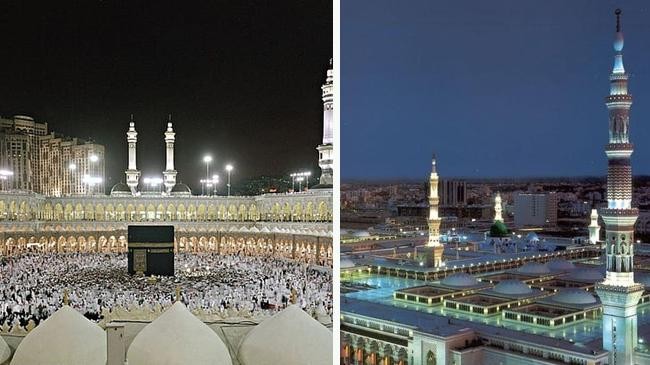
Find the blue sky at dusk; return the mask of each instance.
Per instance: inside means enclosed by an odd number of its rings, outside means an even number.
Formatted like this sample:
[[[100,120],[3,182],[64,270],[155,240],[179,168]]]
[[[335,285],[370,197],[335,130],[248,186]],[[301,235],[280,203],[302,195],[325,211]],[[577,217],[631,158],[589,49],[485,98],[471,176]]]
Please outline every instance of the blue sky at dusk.
[[[634,101],[631,112],[631,138],[636,148],[632,160],[634,175],[650,173],[650,2],[639,1],[426,1],[351,0],[341,2],[341,157],[343,179],[424,178],[429,173],[431,152],[438,154],[439,175],[461,177],[605,176],[606,159],[603,149],[607,141],[608,114],[604,103],[614,56],[612,45],[615,29],[614,9],[622,7],[622,27],[625,37],[624,60]]]

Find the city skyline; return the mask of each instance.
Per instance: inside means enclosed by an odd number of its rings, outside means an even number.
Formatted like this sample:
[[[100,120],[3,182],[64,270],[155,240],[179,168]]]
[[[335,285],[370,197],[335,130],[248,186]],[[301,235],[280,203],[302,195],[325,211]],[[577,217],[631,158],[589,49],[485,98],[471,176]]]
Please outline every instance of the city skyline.
[[[2,25],[2,39],[12,51],[13,57],[3,59],[0,74],[10,88],[5,88],[1,95],[0,116],[23,114],[48,123],[49,129],[65,135],[91,139],[106,146],[106,189],[125,180],[124,172],[127,168],[127,147],[125,136],[132,113],[138,129],[138,164],[143,177],[161,177],[165,166],[164,132],[170,112],[176,134],[176,157],[177,181],[190,185],[195,193],[201,190],[200,179],[205,178],[204,154],[212,155],[210,175],[221,174],[220,194],[225,192],[226,163],[233,163],[232,183],[263,175],[287,175],[294,171],[311,170],[315,177],[319,175],[317,146],[322,140],[322,110],[321,89],[332,53],[332,3],[320,1],[307,7],[297,4],[272,6],[259,2],[243,4],[210,4],[191,9],[171,4],[159,4],[154,7],[138,4],[87,3],[79,6],[31,6],[27,3],[6,5],[7,22]],[[20,23],[27,17],[39,20],[35,27],[23,27]],[[301,15],[283,19],[280,15],[286,13]]]
[[[616,31],[607,16],[617,6],[613,1],[590,5],[585,1],[539,5],[502,1],[485,4],[413,2],[409,8],[380,3],[369,8],[365,2],[344,3],[342,9],[342,78],[345,82],[342,95],[342,108],[345,112],[341,122],[342,180],[427,179],[430,152],[436,152],[443,177],[462,177],[475,178],[589,176],[604,178],[607,164],[602,148],[607,142],[605,106],[601,102],[607,91],[607,75],[612,66],[611,35]],[[645,61],[650,55],[645,43],[650,30],[642,21],[647,9],[639,2],[625,3],[627,44],[631,50],[624,61],[631,72],[631,92],[639,102],[631,117],[643,121],[649,112],[643,101],[650,97],[650,69]],[[649,175],[650,151],[640,144],[632,160],[636,175]],[[632,127],[633,143],[650,137],[650,127],[638,122]],[[382,81],[380,88],[375,81],[379,76]]]

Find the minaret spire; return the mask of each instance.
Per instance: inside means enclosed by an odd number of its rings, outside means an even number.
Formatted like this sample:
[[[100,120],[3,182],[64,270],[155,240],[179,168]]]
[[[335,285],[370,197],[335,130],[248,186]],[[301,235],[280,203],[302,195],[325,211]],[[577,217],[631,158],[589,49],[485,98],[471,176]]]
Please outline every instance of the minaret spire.
[[[134,118],[132,113],[130,119],[129,128],[127,132],[128,156],[128,169],[125,171],[127,183],[133,195],[137,193],[137,187],[139,182],[140,172],[137,168],[136,152],[137,138],[138,133],[135,128],[135,123]]]
[[[440,232],[439,232],[441,221],[438,209],[439,202],[438,189],[439,180],[437,172],[437,162],[435,154],[433,154],[431,171],[429,183],[429,214],[428,221],[429,231],[428,240],[426,246],[432,248],[433,262],[434,267],[438,267],[442,265],[442,259],[444,248],[440,241]]]
[[[334,118],[333,114],[334,104],[334,90],[333,60],[330,58],[329,67],[327,71],[325,84],[322,85],[323,117],[323,137],[322,144],[317,147],[319,154],[319,166],[321,169],[320,185],[327,186],[333,184],[333,126]]]
[[[166,146],[166,169],[163,173],[165,189],[168,194],[176,183],[176,178],[177,172],[174,168],[174,153],[175,133],[173,129],[171,118],[171,112],[168,116],[167,128],[164,134],[165,138],[164,139]]]
[[[603,305],[603,348],[609,351],[609,364],[613,365],[634,364],[634,350],[637,345],[637,305],[644,291],[644,286],[634,282],[634,225],[638,216],[638,209],[632,207],[632,175],[630,159],[634,147],[629,138],[629,113],[632,103],[632,97],[628,92],[628,76],[623,66],[622,50],[624,44],[620,21],[621,12],[618,8],[615,12],[617,24],[614,43],[615,59],[614,65],[610,78],[610,92],[605,101],[609,114],[609,140],[605,150],[608,161],[607,186],[607,208],[600,210],[605,226],[604,253],[606,269],[606,277],[603,283],[596,283],[596,290]]]

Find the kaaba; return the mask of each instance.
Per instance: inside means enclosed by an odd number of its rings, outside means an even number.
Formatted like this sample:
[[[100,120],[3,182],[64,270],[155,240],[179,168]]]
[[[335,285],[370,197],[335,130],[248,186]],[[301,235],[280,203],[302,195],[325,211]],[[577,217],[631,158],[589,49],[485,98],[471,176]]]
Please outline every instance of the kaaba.
[[[136,274],[170,276],[174,275],[174,226],[128,226],[128,270],[129,274]]]

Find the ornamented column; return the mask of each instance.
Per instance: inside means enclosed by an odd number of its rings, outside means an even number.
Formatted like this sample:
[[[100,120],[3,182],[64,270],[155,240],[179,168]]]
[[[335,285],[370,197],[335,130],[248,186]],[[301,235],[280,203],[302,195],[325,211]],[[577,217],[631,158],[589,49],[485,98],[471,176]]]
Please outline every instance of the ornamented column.
[[[605,149],[608,160],[607,191],[608,208],[600,210],[606,229],[605,242],[606,277],[604,282],[596,284],[596,290],[603,305],[603,347],[610,352],[609,365],[633,364],[634,359],[634,350],[637,345],[637,305],[645,286],[634,282],[633,260],[634,254],[634,225],[638,216],[638,209],[632,207],[632,177],[630,161],[633,147],[629,140],[629,112],[632,102],[632,96],[628,94],[628,76],[624,69],[622,51],[624,43],[620,25],[620,8],[615,11],[617,21],[614,48],[616,53],[613,70],[610,76],[610,94],[606,99],[606,104],[609,111],[609,142]]]
[[[333,78],[332,59],[330,59],[330,66],[327,72],[326,82],[322,86],[322,96],[324,112],[323,115],[323,143],[317,147],[319,154],[319,166],[321,169],[320,185],[333,185],[333,119]]]
[[[137,131],[135,129],[135,123],[133,119],[133,114],[131,114],[131,119],[127,133],[128,153],[128,168],[125,172],[127,181],[127,184],[131,190],[132,194],[136,194],[139,181],[140,173],[141,172],[137,170],[136,159]]]
[[[434,267],[442,266],[442,258],[444,250],[444,246],[440,242],[440,229],[441,221],[438,210],[439,201],[438,190],[439,181],[436,166],[435,154],[432,159],[432,170],[430,175],[429,188],[429,211],[428,224],[429,230],[428,241],[426,246],[432,248],[433,262]]]
[[[165,188],[168,194],[176,183],[176,178],[177,172],[174,168],[174,153],[175,133],[173,130],[171,118],[171,114],[170,113],[167,125],[167,129],[164,134],[166,138],[164,138],[166,146],[166,169],[163,173],[164,182]]]
[[[498,191],[495,197],[495,202],[494,211],[495,213],[494,222],[499,221],[503,222],[502,213],[502,199],[499,192]]]
[[[597,244],[599,240],[600,231],[600,227],[598,223],[598,213],[596,209],[592,209],[591,214],[591,222],[588,228],[589,230],[589,240],[591,244]]]

